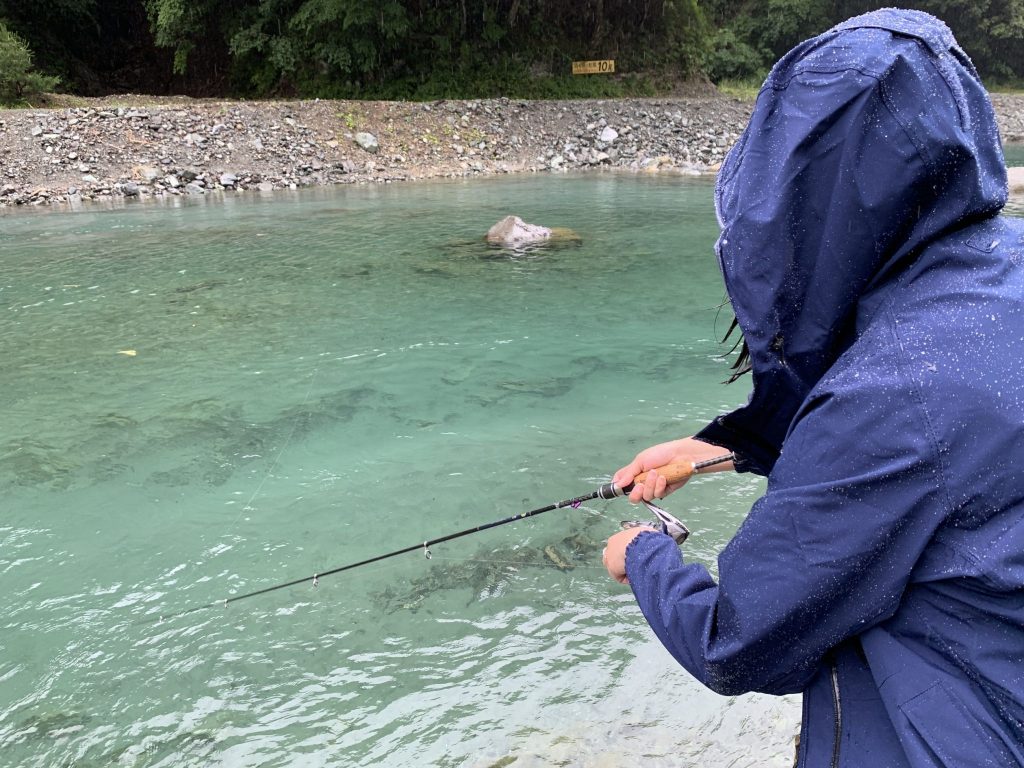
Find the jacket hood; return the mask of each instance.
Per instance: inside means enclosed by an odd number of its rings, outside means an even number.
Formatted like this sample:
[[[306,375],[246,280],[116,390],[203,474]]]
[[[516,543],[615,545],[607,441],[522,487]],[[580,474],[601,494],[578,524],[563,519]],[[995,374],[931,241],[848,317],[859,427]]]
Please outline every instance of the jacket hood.
[[[802,401],[852,340],[861,298],[896,278],[929,244],[968,224],[996,215],[1007,200],[1006,172],[992,106],[973,65],[944,23],[924,12],[886,9],[855,17],[796,47],[776,64],[759,93],[750,122],[722,165],[714,197],[722,231],[716,247],[729,298],[751,354],[754,387],[748,405],[719,419],[697,436],[737,451],[751,470],[768,474]]]

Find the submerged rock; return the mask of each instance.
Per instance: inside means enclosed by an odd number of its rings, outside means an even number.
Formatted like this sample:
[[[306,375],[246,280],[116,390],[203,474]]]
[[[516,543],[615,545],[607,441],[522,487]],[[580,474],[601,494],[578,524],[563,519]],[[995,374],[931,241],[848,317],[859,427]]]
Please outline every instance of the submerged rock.
[[[536,245],[582,245],[582,237],[570,228],[555,227],[551,228],[526,223],[517,216],[507,216],[491,227],[486,236],[487,242],[493,246],[511,247],[514,251],[527,250]]]

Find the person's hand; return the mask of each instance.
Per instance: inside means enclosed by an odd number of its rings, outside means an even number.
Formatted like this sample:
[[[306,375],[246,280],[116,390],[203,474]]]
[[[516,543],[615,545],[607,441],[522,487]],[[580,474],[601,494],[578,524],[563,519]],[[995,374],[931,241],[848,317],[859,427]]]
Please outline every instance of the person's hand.
[[[691,462],[698,462],[724,455],[729,452],[725,449],[691,438],[684,438],[659,444],[643,450],[628,464],[614,473],[613,482],[620,487],[627,487],[640,473],[647,472],[644,482],[636,484],[629,494],[630,501],[636,503],[642,500],[651,501],[656,498],[662,498],[685,485],[689,477],[670,485],[666,478],[658,474],[657,468],[674,463]],[[706,472],[734,469],[731,461],[702,470]]]
[[[625,558],[626,549],[636,536],[645,531],[656,531],[652,526],[641,526],[621,531],[613,535],[608,539],[607,544],[602,554],[602,560],[610,576],[621,584],[629,584],[626,573]]]

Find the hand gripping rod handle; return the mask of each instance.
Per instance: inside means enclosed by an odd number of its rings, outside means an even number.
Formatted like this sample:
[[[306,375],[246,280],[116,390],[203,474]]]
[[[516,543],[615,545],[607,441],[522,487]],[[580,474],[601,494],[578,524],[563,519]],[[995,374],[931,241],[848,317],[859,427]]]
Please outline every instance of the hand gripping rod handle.
[[[735,456],[732,452],[715,458],[698,462],[688,461],[673,463],[657,468],[657,473],[666,478],[669,484],[673,484],[687,480],[702,469],[708,467],[734,460]],[[625,486],[620,487],[614,483],[608,483],[601,486],[598,491],[599,498],[610,499],[628,494],[638,482],[642,483],[646,479],[647,471],[635,476],[634,481]]]

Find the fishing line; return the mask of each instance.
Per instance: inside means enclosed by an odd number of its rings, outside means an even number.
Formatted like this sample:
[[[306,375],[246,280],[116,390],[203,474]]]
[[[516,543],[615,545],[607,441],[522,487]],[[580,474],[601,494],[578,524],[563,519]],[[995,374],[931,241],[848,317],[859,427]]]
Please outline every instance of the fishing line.
[[[217,607],[226,607],[230,604],[261,595],[307,583],[314,587],[318,586],[320,578],[334,575],[415,551],[421,551],[428,560],[432,557],[430,547],[548,512],[569,507],[577,509],[585,502],[595,499],[611,499],[629,494],[636,482],[642,482],[646,476],[646,472],[637,476],[631,484],[621,487],[613,483],[607,483],[590,493],[448,534],[411,545],[359,561],[336,567],[307,576],[156,617],[157,621],[174,618]],[[679,482],[691,477],[702,469],[734,460],[734,453],[730,453],[700,462],[684,462],[660,467],[657,471],[671,483]],[[657,517],[656,526],[660,526],[663,533],[669,534],[680,544],[689,533],[683,524],[668,513],[652,504],[645,502],[646,507]],[[623,527],[632,527],[643,524],[639,521],[623,521]]]

